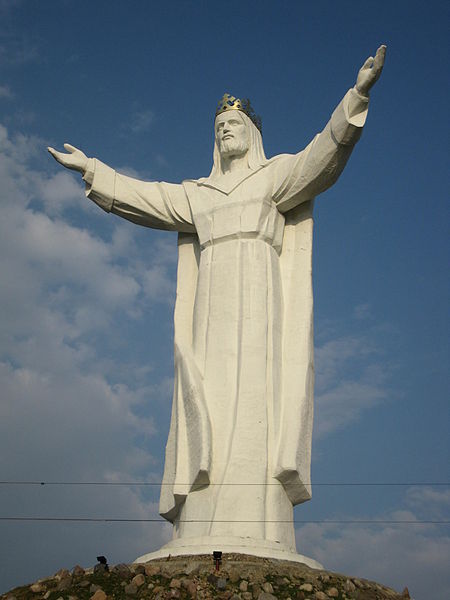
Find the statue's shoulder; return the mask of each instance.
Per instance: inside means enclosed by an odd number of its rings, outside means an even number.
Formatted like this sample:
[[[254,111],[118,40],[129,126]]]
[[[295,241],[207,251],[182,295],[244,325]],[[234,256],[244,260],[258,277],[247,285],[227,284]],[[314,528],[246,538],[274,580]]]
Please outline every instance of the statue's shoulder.
[[[267,168],[281,166],[283,163],[287,163],[291,162],[297,158],[299,156],[296,154],[291,154],[286,153],[282,154],[276,155],[268,160],[265,166]]]
[[[270,164],[274,163],[278,161],[288,160],[293,158],[293,157],[297,156],[296,154],[284,153],[282,154],[276,155],[270,159],[268,160],[268,164]]]

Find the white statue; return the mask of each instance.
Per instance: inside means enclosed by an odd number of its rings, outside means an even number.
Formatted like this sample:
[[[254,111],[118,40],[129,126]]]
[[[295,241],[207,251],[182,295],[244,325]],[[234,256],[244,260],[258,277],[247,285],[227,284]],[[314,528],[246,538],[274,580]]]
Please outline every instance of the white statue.
[[[86,195],[105,210],[147,227],[179,231],[179,251],[177,293],[175,312],[175,380],[172,415],[159,513],[174,524],[174,539],[159,552],[139,558],[140,562],[155,556],[209,552],[213,550],[234,551],[300,560],[317,567],[315,561],[296,555],[292,507],[311,498],[310,465],[314,381],[311,271],[313,198],[336,182],[360,136],[366,118],[369,91],[382,72],[386,46],[382,46],[360,69],[355,87],[348,91],[323,131],[300,153],[265,159],[259,121],[248,103],[225,95],[216,112],[214,162],[210,177],[174,184],[140,181],[120,174],[66,143],[67,154],[48,148],[53,157],[64,166],[81,172],[87,186]]]

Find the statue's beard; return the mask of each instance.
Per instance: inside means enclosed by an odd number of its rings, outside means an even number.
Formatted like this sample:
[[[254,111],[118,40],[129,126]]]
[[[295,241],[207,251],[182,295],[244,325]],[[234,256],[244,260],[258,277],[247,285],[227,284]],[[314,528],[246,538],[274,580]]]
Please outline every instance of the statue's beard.
[[[232,137],[231,138],[219,141],[219,151],[222,158],[230,158],[234,156],[241,156],[248,151],[248,144],[246,140],[239,140]]]

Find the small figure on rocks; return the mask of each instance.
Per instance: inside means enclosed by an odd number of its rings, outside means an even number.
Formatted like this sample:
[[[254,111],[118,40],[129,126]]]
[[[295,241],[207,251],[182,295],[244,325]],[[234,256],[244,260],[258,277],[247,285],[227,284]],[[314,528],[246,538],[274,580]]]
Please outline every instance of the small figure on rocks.
[[[98,563],[94,568],[94,573],[103,572],[109,572],[109,566],[107,562],[107,560],[105,556],[97,556],[97,559]]]
[[[218,571],[219,571],[222,560],[222,552],[220,551],[214,551],[213,554],[213,558],[215,565],[215,570]]]

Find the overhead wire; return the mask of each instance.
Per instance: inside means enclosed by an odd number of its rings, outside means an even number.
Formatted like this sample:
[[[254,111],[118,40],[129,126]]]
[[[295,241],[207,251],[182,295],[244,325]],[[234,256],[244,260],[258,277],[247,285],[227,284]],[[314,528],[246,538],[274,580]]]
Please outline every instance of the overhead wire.
[[[450,524],[450,520],[369,520],[365,519],[359,520],[292,520],[213,520],[190,520],[180,520],[176,523],[208,523],[212,522],[217,523],[284,523],[305,524],[406,524],[410,525],[437,524]],[[0,517],[0,521],[48,521],[75,522],[112,522],[143,523],[168,523],[165,519],[123,518],[91,517]]]
[[[0,481],[0,485],[19,485],[42,486],[48,485],[61,486],[121,486],[130,487],[134,486],[153,487],[173,484],[159,481],[155,482],[138,482],[140,481],[124,482],[96,481],[55,481],[21,480],[6,480]],[[402,487],[433,486],[450,486],[450,482],[318,482],[309,484],[313,487],[317,487],[328,486],[332,487],[375,486],[383,487],[396,486]],[[210,482],[208,486],[264,486],[279,485],[279,482],[263,482],[259,483],[247,482],[236,482],[218,483]],[[183,483],[182,485],[190,486],[195,485],[190,483]],[[284,487],[297,484],[284,483]]]
[[[297,520],[291,521],[239,520],[222,520],[213,522],[230,523],[277,523],[292,522],[296,524],[368,524],[419,525],[434,524],[445,525],[450,524],[450,520],[372,520],[368,519],[352,520],[329,520],[325,519],[311,520]],[[96,517],[42,517],[6,516],[0,518],[2,522],[22,521],[29,522],[92,522],[115,523],[168,523],[162,518],[118,518]],[[0,481],[0,485],[6,486],[10,485],[47,486],[122,486],[126,487],[141,486],[157,487],[164,485],[172,485],[162,482],[132,482],[78,481],[49,481],[15,480]],[[405,487],[424,486],[428,487],[435,486],[449,486],[450,482],[318,482],[310,484],[313,487],[328,486],[335,487],[374,486],[387,487],[394,486]],[[245,482],[241,483],[231,482],[223,484],[210,483],[209,485],[250,486],[273,485],[279,485],[278,481],[273,483],[268,482],[258,483]],[[207,523],[212,520],[182,520],[178,522]]]

